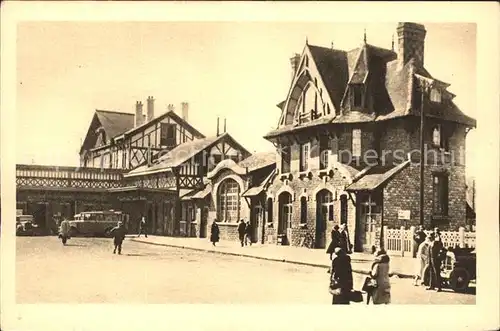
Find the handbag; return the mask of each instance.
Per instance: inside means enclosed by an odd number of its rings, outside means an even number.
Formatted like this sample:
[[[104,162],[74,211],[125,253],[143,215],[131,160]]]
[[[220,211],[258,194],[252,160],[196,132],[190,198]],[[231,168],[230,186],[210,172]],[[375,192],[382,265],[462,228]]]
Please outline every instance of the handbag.
[[[350,301],[355,302],[363,302],[363,296],[361,291],[353,290],[352,290],[349,295],[349,297]]]
[[[339,283],[334,279],[332,279],[329,286],[329,293],[334,296],[338,296],[341,295],[341,288]]]
[[[371,277],[366,277],[362,287],[362,291],[369,293],[371,292],[378,287],[377,280]]]

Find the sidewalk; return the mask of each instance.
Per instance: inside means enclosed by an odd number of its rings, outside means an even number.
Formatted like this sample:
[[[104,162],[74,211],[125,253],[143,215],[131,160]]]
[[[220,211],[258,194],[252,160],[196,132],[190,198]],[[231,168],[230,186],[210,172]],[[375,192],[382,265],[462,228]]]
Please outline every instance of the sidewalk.
[[[254,244],[250,246],[241,247],[239,242],[227,241],[218,242],[216,247],[212,246],[208,239],[178,237],[150,236],[147,238],[127,235],[127,239],[131,241],[160,246],[181,248],[214,253],[246,257],[272,261],[320,267],[327,269],[330,265],[329,256],[326,254],[325,249],[310,249],[303,247],[282,246],[267,244]],[[394,256],[390,256],[391,260],[390,264],[391,274],[403,278],[409,278],[413,277],[412,272],[414,268],[415,259],[407,257]],[[364,274],[368,274],[373,260],[373,256],[365,253],[352,253],[351,258],[353,272]]]

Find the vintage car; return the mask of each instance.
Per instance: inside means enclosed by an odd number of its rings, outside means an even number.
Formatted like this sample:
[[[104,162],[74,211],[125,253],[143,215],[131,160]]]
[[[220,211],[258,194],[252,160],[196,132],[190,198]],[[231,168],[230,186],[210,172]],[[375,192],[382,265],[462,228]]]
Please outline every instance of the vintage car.
[[[476,252],[474,248],[454,248],[443,253],[443,260],[441,270],[442,287],[448,287],[457,292],[465,292],[468,288],[471,281],[476,279]],[[428,285],[430,274],[428,267],[424,273],[424,284]]]
[[[70,237],[81,236],[92,236],[97,237],[108,236],[111,229],[116,226],[119,221],[123,222],[126,229],[128,228],[129,215],[125,214],[120,211],[108,210],[110,211],[87,211],[75,215],[73,220],[69,220],[70,228]]]
[[[43,235],[43,231],[42,230],[34,221],[34,219],[32,215],[17,215],[16,218],[16,235],[19,236],[34,236]]]

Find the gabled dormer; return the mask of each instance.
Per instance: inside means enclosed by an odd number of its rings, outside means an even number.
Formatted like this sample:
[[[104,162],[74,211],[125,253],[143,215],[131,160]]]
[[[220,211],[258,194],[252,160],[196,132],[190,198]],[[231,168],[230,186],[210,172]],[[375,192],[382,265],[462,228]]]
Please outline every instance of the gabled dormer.
[[[319,66],[326,64],[330,66],[324,57],[332,57],[335,52],[335,50],[309,45],[307,43],[301,55],[297,54],[291,58],[292,70],[292,81],[287,98],[281,106],[282,110],[282,114],[279,121],[279,127],[286,126],[297,126],[314,121],[325,116],[334,116],[337,108],[330,92],[332,88],[331,84],[343,79],[342,75],[335,77],[335,66],[328,68],[333,75],[326,77],[323,76],[326,70],[320,70]]]

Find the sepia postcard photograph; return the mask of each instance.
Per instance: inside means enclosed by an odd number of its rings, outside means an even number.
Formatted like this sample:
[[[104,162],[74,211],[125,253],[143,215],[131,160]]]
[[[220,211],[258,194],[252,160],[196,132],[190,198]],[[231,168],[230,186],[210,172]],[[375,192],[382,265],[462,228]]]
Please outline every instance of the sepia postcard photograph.
[[[2,330],[226,329],[321,330],[336,327],[359,329],[493,330],[500,327],[498,313],[498,110],[498,7],[493,4],[345,3],[85,2],[7,3],[2,6],[1,254]]]

